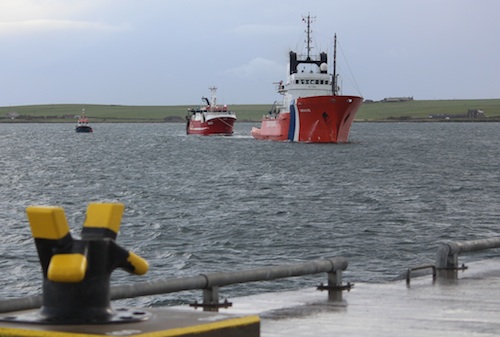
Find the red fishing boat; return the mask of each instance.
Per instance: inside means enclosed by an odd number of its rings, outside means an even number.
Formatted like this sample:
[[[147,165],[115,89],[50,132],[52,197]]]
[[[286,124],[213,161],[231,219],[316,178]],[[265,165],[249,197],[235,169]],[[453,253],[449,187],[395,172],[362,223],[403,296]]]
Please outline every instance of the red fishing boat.
[[[224,135],[228,136],[233,134],[233,127],[236,120],[236,116],[235,113],[230,111],[226,105],[218,106],[216,102],[216,87],[213,86],[209,88],[211,91],[211,100],[209,101],[207,97],[202,97],[202,101],[207,105],[203,105],[198,108],[193,108],[189,109],[186,118],[187,123],[186,128],[186,134],[211,135]]]
[[[355,116],[362,102],[362,97],[339,95],[339,88],[337,84],[336,65],[336,34],[334,40],[334,55],[333,74],[328,74],[328,67],[327,54],[323,52],[317,57],[311,56],[311,16],[309,15],[303,19],[307,24],[307,46],[306,50],[307,54],[300,58],[296,52],[291,51],[289,55],[288,73],[286,81],[277,83],[277,92],[284,96],[281,103],[275,102],[270,112],[263,117],[260,128],[253,127],[251,133],[254,138],[264,140],[323,143],[342,143],[347,142],[350,129]]]

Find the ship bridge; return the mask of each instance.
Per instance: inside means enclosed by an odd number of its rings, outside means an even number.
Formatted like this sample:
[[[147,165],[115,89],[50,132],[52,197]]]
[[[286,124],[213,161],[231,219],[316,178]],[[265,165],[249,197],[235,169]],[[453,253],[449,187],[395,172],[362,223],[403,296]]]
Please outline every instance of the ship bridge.
[[[331,78],[329,74],[320,73],[316,73],[312,72],[307,72],[295,73],[291,75],[289,81],[286,86],[287,92],[295,97],[317,96],[328,95],[332,95],[332,87]]]
[[[279,87],[278,92],[288,97],[288,101],[294,98],[303,97],[332,95],[332,88],[331,75],[327,73],[328,66],[327,63],[327,56],[324,52],[320,54],[319,60],[312,60],[309,56],[304,59],[298,59],[296,52],[290,52],[289,69],[289,75],[286,84]]]

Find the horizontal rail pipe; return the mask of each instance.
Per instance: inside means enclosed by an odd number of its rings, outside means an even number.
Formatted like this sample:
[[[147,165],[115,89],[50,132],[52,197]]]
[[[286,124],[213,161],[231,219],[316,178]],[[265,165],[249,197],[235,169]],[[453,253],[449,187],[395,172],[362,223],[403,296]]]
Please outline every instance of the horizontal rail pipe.
[[[439,247],[436,258],[436,269],[458,269],[458,254],[468,252],[483,250],[494,248],[500,248],[500,237],[494,237],[494,238],[463,241],[451,242],[443,244]]]
[[[34,296],[29,296],[21,298],[16,298],[8,299],[0,301],[0,313],[12,312],[36,308],[39,308],[42,304],[42,295],[32,295]]]
[[[189,290],[202,289],[211,289],[228,285],[242,283],[273,280],[275,279],[307,275],[325,272],[329,274],[329,282],[333,279],[341,282],[341,277],[331,277],[332,274],[339,274],[348,267],[347,259],[343,257],[335,257],[281,266],[275,266],[243,271],[225,272],[221,272],[206,274],[202,274],[198,276],[172,279],[164,279],[121,285],[112,286],[110,291],[112,300],[171,293]],[[23,298],[10,299],[0,301],[0,313],[39,308],[42,304],[42,295],[36,295]]]
[[[203,275],[207,278],[207,287],[219,286],[220,287],[232,284],[269,280],[298,276],[314,274],[322,272],[326,272],[328,273],[347,269],[347,260],[344,258],[334,258],[300,263],[291,265],[268,267],[246,271],[226,272],[207,274]]]

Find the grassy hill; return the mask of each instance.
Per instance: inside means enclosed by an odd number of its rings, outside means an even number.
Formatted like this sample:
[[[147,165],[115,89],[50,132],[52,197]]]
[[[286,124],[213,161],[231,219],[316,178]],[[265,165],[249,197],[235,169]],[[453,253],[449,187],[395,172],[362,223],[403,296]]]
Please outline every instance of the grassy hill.
[[[112,105],[74,104],[55,104],[51,105],[39,105],[0,107],[0,122],[75,122],[75,116],[79,115],[84,107],[86,115],[92,123],[105,122],[183,122],[188,108],[196,106],[134,106]],[[429,120],[428,116],[440,114],[447,115],[458,115],[467,113],[468,109],[482,109],[488,120],[500,120],[500,99],[486,99],[482,100],[418,100],[403,102],[381,102],[363,103],[356,117],[356,121],[425,120]],[[270,110],[271,104],[263,105],[230,105],[231,110],[236,113],[239,121],[259,121],[262,116]],[[10,116],[17,116],[14,120]]]
[[[469,109],[482,109],[487,119],[496,119],[500,118],[500,99],[484,99],[482,100],[416,100],[404,102],[382,102],[364,103],[356,116],[356,120],[374,121],[379,120],[392,120],[424,119],[428,120],[430,115],[461,115],[466,114]]]

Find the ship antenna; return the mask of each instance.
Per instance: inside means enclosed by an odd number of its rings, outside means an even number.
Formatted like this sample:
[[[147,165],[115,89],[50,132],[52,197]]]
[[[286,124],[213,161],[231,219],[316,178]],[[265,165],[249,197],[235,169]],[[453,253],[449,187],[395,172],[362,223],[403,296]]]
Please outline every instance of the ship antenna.
[[[334,57],[333,64],[333,70],[332,87],[333,95],[337,95],[338,93],[337,81],[336,68],[336,55],[337,41],[336,32],[334,35],[334,54],[333,59]]]
[[[311,26],[312,20],[316,17],[311,17],[309,13],[307,16],[308,17],[303,17],[303,21],[307,23],[307,31],[306,29],[307,37],[306,41],[307,45],[307,49],[306,47],[307,53],[307,61],[310,61],[310,52],[312,48],[311,45],[312,40],[311,36],[312,30],[311,31]]]

